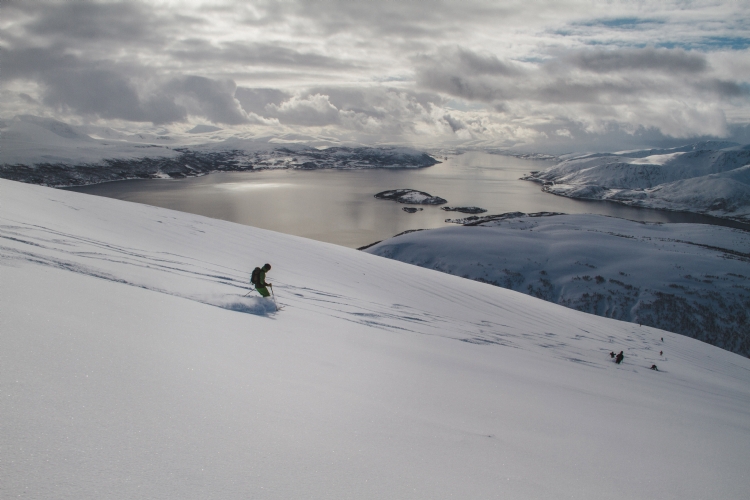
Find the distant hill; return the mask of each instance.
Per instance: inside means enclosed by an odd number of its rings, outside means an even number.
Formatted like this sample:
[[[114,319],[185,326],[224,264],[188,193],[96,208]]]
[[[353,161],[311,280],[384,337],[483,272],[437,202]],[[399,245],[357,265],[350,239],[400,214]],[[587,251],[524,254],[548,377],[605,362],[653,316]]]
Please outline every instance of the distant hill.
[[[735,143],[709,141],[671,149],[667,149],[591,154],[570,158],[542,171],[533,173],[525,179],[542,183],[544,191],[554,194],[574,198],[614,201],[632,206],[692,212],[750,222],[750,176],[746,167],[750,164],[750,146],[741,146]]]

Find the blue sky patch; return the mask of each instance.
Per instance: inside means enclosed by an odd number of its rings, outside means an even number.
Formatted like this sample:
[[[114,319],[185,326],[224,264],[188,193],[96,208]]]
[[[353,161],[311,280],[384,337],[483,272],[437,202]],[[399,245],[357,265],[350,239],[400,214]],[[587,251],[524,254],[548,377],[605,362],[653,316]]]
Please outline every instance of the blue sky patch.
[[[588,21],[584,21],[576,24],[582,26],[590,26],[588,27],[598,26],[621,29],[638,29],[644,25],[665,24],[665,21],[656,19],[632,17],[619,17],[621,18],[601,19],[597,19]]]
[[[671,42],[663,42],[655,44],[656,47],[669,49],[678,48],[689,50],[701,50],[705,51],[724,50],[743,50],[750,47],[750,37],[729,37],[713,36],[700,38],[693,41]]]

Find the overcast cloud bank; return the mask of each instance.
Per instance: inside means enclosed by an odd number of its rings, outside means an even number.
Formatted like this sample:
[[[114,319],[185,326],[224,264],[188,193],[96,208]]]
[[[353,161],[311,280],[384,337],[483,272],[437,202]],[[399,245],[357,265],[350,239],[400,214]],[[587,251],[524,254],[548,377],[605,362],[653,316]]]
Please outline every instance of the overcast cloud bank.
[[[550,151],[601,150],[626,146],[671,145],[692,138],[727,138],[745,143],[750,137],[750,40],[748,34],[750,9],[740,2],[668,2],[634,5],[628,2],[525,2],[521,5],[490,2],[422,2],[406,5],[359,2],[128,2],[87,0],[78,2],[4,2],[0,7],[0,117],[6,121],[21,113],[45,116],[76,124],[107,126],[130,132],[163,134],[186,132],[199,125],[220,127],[241,134],[279,135],[293,133],[364,143],[407,143],[422,146],[449,145],[511,147]]]

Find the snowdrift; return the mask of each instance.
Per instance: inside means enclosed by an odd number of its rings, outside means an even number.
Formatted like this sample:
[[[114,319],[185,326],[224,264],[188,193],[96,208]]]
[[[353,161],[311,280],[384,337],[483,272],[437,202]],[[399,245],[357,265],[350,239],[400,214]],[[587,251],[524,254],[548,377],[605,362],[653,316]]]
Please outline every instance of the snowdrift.
[[[508,290],[331,245],[168,210],[0,180],[0,496],[32,498],[558,498],[744,498],[750,484],[745,468],[750,458],[750,360],[683,336],[582,313]],[[276,313],[242,301],[251,268],[267,261],[274,265],[269,277],[283,310]],[[614,365],[608,352],[624,350],[624,364]]]

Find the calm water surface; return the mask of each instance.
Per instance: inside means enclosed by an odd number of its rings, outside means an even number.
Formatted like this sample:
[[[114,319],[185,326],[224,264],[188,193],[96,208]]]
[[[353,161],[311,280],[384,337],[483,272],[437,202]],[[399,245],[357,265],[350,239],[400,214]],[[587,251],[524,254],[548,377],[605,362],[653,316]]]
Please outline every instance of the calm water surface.
[[[425,169],[327,170],[272,170],[249,172],[216,173],[201,177],[176,180],[133,180],[70,188],[74,191],[152,205],[268,229],[356,248],[411,229],[444,227],[445,219],[468,216],[457,212],[447,212],[433,206],[425,206],[423,211],[412,214],[402,211],[403,204],[373,198],[374,194],[388,189],[407,188],[420,190],[447,199],[449,206],[478,206],[488,210],[487,215],[514,211],[529,212],[551,211],[569,213],[591,213],[649,222],[697,222],[746,227],[706,216],[627,207],[609,202],[581,201],[543,193],[538,184],[519,180],[524,174],[553,165],[548,161],[535,161],[481,153],[465,153]]]

